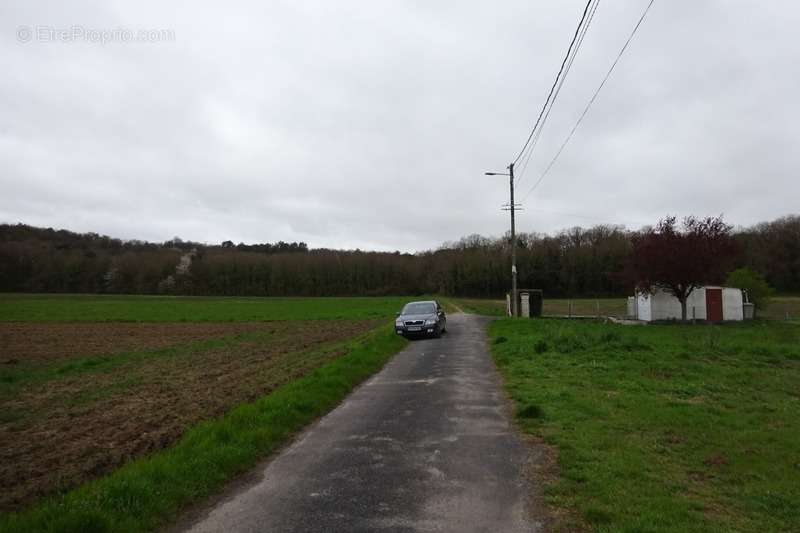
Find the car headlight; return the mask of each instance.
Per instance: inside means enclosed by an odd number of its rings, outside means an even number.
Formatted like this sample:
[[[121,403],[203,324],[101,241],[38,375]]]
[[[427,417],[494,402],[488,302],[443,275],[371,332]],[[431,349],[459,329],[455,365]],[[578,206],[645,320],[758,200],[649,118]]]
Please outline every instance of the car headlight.
[[[403,321],[398,319],[397,321],[396,319],[395,325],[398,327],[403,326]]]
[[[428,326],[435,325],[436,323],[436,319],[428,319],[426,320],[425,321],[425,325]]]

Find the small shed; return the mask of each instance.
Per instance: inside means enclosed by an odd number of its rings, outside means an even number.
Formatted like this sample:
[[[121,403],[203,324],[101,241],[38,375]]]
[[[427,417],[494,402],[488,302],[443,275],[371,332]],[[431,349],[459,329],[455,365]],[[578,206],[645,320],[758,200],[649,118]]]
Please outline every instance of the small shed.
[[[737,288],[710,286],[705,286],[693,290],[687,299],[687,319],[707,320],[711,322],[732,321],[742,321],[744,317],[743,310],[743,298],[742,291]],[[634,318],[644,321],[673,320],[680,320],[682,315],[680,302],[676,297],[660,289],[655,289],[653,293],[641,292],[630,299],[634,313]]]
[[[541,317],[543,305],[543,291],[540,289],[517,289],[518,316],[526,318]],[[506,310],[508,316],[512,316],[511,297],[510,293],[506,293]]]

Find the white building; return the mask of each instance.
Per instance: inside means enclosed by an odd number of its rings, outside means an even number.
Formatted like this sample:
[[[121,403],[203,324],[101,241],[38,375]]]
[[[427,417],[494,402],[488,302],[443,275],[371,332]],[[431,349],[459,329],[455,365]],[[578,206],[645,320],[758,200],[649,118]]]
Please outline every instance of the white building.
[[[686,300],[687,319],[707,320],[712,322],[729,321],[743,321],[743,300],[742,291],[737,288],[707,286],[694,289]],[[680,320],[682,316],[680,302],[676,297],[657,288],[653,294],[639,293],[634,297],[629,297],[628,312],[633,318],[644,321],[671,320],[675,319]]]

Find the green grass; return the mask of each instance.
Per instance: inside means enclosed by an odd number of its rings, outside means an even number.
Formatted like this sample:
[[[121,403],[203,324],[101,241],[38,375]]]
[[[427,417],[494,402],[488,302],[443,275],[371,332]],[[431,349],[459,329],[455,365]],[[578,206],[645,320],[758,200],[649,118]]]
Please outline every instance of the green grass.
[[[128,532],[148,531],[174,520],[181,508],[220,489],[225,482],[253,466],[257,461],[276,449],[304,426],[337,405],[352,388],[377,370],[406,343],[388,327],[383,328],[347,343],[347,354],[282,387],[253,403],[240,405],[221,418],[202,423],[187,432],[176,445],[162,452],[126,465],[114,473],[61,496],[50,498],[21,513],[0,517],[0,532],[105,532],[109,531]]]
[[[8,294],[0,293],[0,321],[61,321],[192,322],[241,322],[273,320],[353,319],[385,317],[390,319],[407,301],[431,298],[425,297],[290,298],[180,297],[109,295],[50,295]],[[568,315],[571,300],[574,315],[596,315],[598,302],[601,315],[624,316],[626,309],[626,298],[594,299],[557,299],[545,298],[543,311],[544,315]],[[503,316],[505,312],[505,300],[446,298],[445,303],[454,304],[466,312],[494,316]],[[795,320],[800,318],[800,297],[775,297],[769,308],[762,311],[759,317],[781,319],[788,313]]]
[[[543,305],[543,315],[548,316],[566,316],[570,314],[570,303],[572,307],[571,314],[582,316],[596,316],[598,309],[601,316],[625,317],[627,310],[627,298],[603,298],[595,299],[589,298],[561,299],[545,298]],[[757,313],[759,318],[776,319],[784,319],[788,315],[791,320],[796,321],[800,320],[800,296],[779,296],[771,299],[770,305],[765,309],[760,309]],[[467,312],[491,316],[505,316],[505,300],[477,299],[464,299],[453,298],[449,300]]]
[[[455,307],[462,310],[467,313],[491,316],[504,316],[506,313],[506,304],[504,300],[474,299],[449,298],[445,301]]]
[[[601,316],[624,316],[626,312],[626,299],[622,298],[588,299],[559,299],[545,298],[543,305],[543,315],[569,315],[571,302],[572,306],[572,315],[582,315],[595,316],[599,309]],[[506,300],[478,299],[463,299],[455,298],[449,300],[466,312],[490,316],[506,316]]]
[[[800,320],[800,297],[796,296],[778,296],[770,299],[770,305],[765,309],[756,311],[759,318],[785,319],[788,314],[790,319],[795,321]]]
[[[492,352],[516,406],[517,421],[525,431],[539,436],[557,449],[560,477],[545,489],[548,503],[566,511],[562,529],[586,527],[597,532],[797,532],[800,519],[800,326],[778,321],[719,326],[621,326],[590,321],[500,319],[491,324]]]
[[[543,306],[543,314],[547,316],[566,316],[570,315],[570,303],[571,305],[571,314],[581,316],[595,316],[599,313],[602,316],[608,316],[625,317],[627,310],[627,298],[601,298],[597,299],[587,298],[578,298],[576,299],[545,299]]]
[[[114,295],[46,295],[0,294],[0,321],[82,321],[93,322],[103,321],[146,322],[242,322],[280,320],[343,319],[390,318],[407,302],[421,297],[292,298],[179,297]]]

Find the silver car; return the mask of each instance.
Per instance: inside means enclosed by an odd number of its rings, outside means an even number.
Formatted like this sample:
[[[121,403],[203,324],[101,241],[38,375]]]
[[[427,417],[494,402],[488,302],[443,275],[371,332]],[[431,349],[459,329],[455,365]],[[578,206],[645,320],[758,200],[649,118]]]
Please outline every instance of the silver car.
[[[395,329],[397,334],[407,336],[430,336],[439,337],[442,333],[446,332],[446,314],[439,302],[435,301],[423,301],[411,302],[405,305],[403,309],[397,316],[395,322]]]

